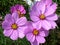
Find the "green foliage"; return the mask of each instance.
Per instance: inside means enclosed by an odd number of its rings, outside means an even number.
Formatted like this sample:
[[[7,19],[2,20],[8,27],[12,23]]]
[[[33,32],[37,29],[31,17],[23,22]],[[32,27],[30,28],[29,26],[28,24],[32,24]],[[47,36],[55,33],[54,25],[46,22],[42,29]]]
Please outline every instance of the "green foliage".
[[[29,11],[28,13],[29,9],[29,6],[26,4],[27,3],[21,0],[0,0],[0,14],[3,18],[4,20],[4,15],[5,17],[6,13],[10,13],[10,8],[11,6],[16,4],[20,4],[24,5],[25,8],[27,12],[26,16],[28,19],[29,20],[30,20],[29,15]],[[4,36],[3,34],[3,30],[1,26],[0,27],[0,45],[30,45],[30,43],[25,39],[27,38],[21,39],[16,40],[18,41],[14,41],[9,38]],[[60,45],[60,29],[59,28],[55,28],[57,29],[51,30],[49,36],[45,39],[47,40],[45,44],[40,44],[43,45]],[[60,12],[60,0],[52,0],[58,4],[58,8],[56,12],[59,16]]]

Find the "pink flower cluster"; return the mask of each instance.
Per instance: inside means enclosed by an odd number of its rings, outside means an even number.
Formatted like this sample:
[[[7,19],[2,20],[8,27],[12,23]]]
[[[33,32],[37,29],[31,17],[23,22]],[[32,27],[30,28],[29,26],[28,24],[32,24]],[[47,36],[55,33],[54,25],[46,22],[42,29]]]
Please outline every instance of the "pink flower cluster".
[[[55,13],[57,8],[57,4],[55,3],[51,0],[42,0],[37,2],[32,6],[32,8],[30,10],[29,15],[30,13],[30,17],[32,21],[27,21],[27,18],[25,17],[26,11],[24,7],[23,6],[23,5],[16,4],[18,5],[16,5],[11,7],[10,12],[11,10],[11,14],[6,14],[6,15],[2,24],[2,28],[4,29],[3,34],[8,37],[9,37],[13,40],[17,40],[18,38],[22,38],[21,39],[25,37],[25,35],[27,39],[31,44],[32,45],[39,45],[41,43],[45,43],[46,42],[45,37],[47,37],[49,33],[49,30],[52,29],[56,28],[57,24],[55,22],[58,18],[56,13]]]

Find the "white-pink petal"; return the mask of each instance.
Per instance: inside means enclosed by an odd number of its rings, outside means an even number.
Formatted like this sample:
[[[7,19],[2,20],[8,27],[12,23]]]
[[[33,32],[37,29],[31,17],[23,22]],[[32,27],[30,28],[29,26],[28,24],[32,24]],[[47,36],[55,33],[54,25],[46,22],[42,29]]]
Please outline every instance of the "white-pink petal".
[[[43,37],[45,37],[46,36],[44,31],[41,31],[39,35]]]
[[[37,42],[41,43],[45,43],[45,38],[41,36],[36,36],[36,38]]]
[[[41,22],[39,20],[38,22],[32,23],[33,28],[37,29],[38,31],[41,27]]]
[[[50,21],[52,29],[56,28],[57,26],[56,22],[52,21]]]
[[[13,12],[15,13],[12,13],[12,17],[13,17],[16,22],[17,20],[19,17],[19,16],[17,12]]]
[[[54,4],[48,7],[46,12],[45,15],[48,16],[52,14],[56,11],[57,7],[57,4],[55,2]]]
[[[36,21],[35,22],[40,20],[38,16],[32,15],[30,17],[32,21]]]
[[[27,21],[26,17],[22,17],[20,18],[15,22],[19,25],[17,26],[20,26],[24,25],[28,22]]]
[[[26,36],[27,40],[31,42],[34,42],[35,38],[35,37],[32,33],[28,33]]]
[[[43,12],[41,13],[44,14],[46,7],[44,3],[40,3],[39,5],[39,9]]]
[[[47,30],[51,29],[51,25],[49,21],[45,20],[43,20],[42,22],[41,20],[42,28],[43,28]]]
[[[18,28],[19,38],[24,38],[25,34],[24,34],[27,28],[26,26],[24,27],[20,27]]]
[[[16,30],[14,30],[10,37],[12,40],[17,40],[18,38],[18,31]]]
[[[58,18],[57,14],[56,14],[46,17],[47,20],[54,21],[58,19]]]
[[[11,29],[9,30],[4,30],[3,34],[8,37],[12,34],[13,30]]]

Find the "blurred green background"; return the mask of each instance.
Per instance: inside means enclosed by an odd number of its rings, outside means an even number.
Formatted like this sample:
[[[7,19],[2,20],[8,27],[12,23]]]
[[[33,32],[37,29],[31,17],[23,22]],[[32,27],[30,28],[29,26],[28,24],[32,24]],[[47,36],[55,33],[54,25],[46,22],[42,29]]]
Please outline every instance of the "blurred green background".
[[[29,21],[30,17],[29,19],[29,12],[28,14],[29,8],[30,7],[26,4],[27,3],[21,0],[0,0],[0,17],[1,15],[3,20],[5,18],[3,17],[7,14],[5,13],[10,13],[10,7],[16,4],[20,4],[24,5],[24,6],[26,10],[27,11],[26,16]],[[25,39],[27,38],[21,39],[17,39],[19,40],[14,41],[9,38],[4,36],[3,34],[3,30],[0,24],[0,45],[30,45],[30,43]],[[44,44],[40,44],[43,45],[60,45],[60,28],[55,28],[57,29],[51,30],[49,35],[46,39],[46,43]],[[60,0],[52,0],[58,4],[58,8],[56,12],[59,16],[60,14]],[[2,21],[1,19],[0,21]]]

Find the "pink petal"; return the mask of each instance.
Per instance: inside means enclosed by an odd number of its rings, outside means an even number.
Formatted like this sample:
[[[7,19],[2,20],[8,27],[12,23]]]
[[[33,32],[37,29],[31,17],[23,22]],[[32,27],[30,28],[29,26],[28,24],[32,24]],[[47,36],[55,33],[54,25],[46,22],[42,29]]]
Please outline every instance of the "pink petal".
[[[44,20],[42,22],[41,20],[42,27],[47,30],[51,29],[51,25],[48,21]]]
[[[56,22],[52,21],[50,21],[52,28],[53,29],[55,29],[57,26]]]
[[[25,32],[25,34],[30,33],[32,32],[34,28],[33,29],[32,22],[31,21],[27,21],[27,28]]]
[[[10,9],[11,14],[12,13],[16,11],[15,5],[14,7],[13,5]]]
[[[19,8],[20,11],[23,11],[24,9],[23,5],[20,5]]]
[[[6,21],[5,20],[2,24],[2,28],[5,29],[11,29],[11,23],[10,23]]]
[[[14,19],[13,19],[11,14],[6,14],[5,19],[6,21],[10,23],[14,23]]]
[[[45,38],[40,36],[36,36],[36,38],[37,42],[41,43],[45,43]]]
[[[19,17],[17,12],[13,12],[15,13],[12,13],[12,17],[14,18],[15,22]]]
[[[38,10],[34,9],[33,11],[33,8],[30,12],[30,16],[36,15],[34,16],[38,16],[42,13]]]
[[[17,40],[18,38],[18,31],[16,30],[14,30],[10,37],[12,40]]]
[[[42,12],[43,15],[45,11],[45,8],[46,10],[45,4],[40,2],[38,9],[39,10],[43,11]]]
[[[46,17],[47,20],[51,20],[51,21],[59,19],[57,18],[59,17],[55,14],[56,15],[52,15],[48,17]]]
[[[26,11],[23,6],[24,5],[20,5],[18,10],[20,10],[21,14],[26,14]]]
[[[46,12],[45,15],[48,16],[52,14],[56,11],[57,7],[57,4],[55,2],[53,5],[48,7]]]
[[[17,26],[20,26],[24,25],[28,22],[27,21],[26,17],[22,17],[20,18],[15,22],[19,25]]]
[[[17,11],[21,5],[17,4],[14,6]]]
[[[34,42],[35,38],[35,36],[31,33],[30,33],[26,35],[27,40],[31,42]]]
[[[46,0],[46,5],[48,5],[52,4],[52,0]]]
[[[36,21],[35,22],[40,20],[39,17],[32,15],[30,17],[32,21]]]
[[[27,27],[19,27],[18,30],[19,34],[19,38],[24,38],[25,34],[23,33],[25,32]]]
[[[41,31],[39,35],[43,37],[45,37],[45,32],[43,31]]]
[[[19,38],[24,38],[25,34],[23,33],[19,32]]]
[[[34,23],[32,21],[33,28],[39,30],[41,27],[41,21],[40,23],[39,21]]]
[[[44,29],[45,35],[46,38],[49,34],[49,31],[45,30]]]
[[[26,14],[26,10],[22,10],[21,13],[22,14]]]
[[[39,45],[39,44],[36,40],[33,42],[31,42],[31,45]]]
[[[12,34],[13,30],[11,29],[9,30],[4,30],[3,34],[8,37]]]

